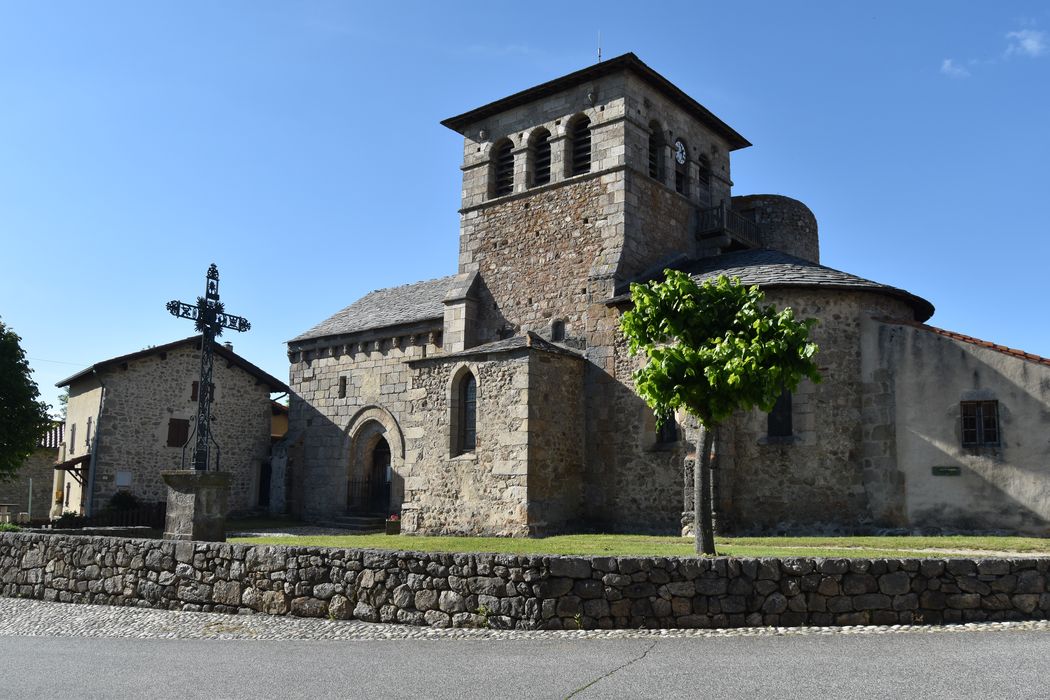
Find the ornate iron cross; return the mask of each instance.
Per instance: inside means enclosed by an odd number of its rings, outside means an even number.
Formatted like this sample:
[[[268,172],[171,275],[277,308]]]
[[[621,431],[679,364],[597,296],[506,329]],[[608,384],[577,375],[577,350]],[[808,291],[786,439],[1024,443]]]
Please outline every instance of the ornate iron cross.
[[[210,455],[209,443],[212,442],[210,428],[211,405],[214,393],[213,374],[213,340],[222,334],[224,328],[242,332],[249,330],[251,326],[245,318],[225,313],[224,306],[220,301],[218,292],[219,274],[215,264],[211,264],[206,275],[206,291],[204,297],[198,297],[196,306],[175,300],[168,302],[166,307],[173,316],[194,320],[196,329],[202,334],[200,376],[198,387],[198,412],[196,418],[196,438],[193,456],[193,468],[200,471],[208,471]]]

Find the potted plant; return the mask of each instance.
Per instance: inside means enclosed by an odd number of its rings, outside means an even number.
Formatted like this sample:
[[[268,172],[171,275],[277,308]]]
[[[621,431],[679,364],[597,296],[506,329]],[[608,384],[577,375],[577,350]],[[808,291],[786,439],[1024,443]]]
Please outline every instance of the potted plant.
[[[387,535],[398,535],[401,531],[401,519],[399,514],[395,513],[390,515],[385,522],[386,530],[385,529]]]

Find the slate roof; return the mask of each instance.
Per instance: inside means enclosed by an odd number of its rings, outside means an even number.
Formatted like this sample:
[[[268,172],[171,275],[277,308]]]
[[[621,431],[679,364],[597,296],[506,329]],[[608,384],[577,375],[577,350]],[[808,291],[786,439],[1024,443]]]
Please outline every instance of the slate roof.
[[[117,365],[164,352],[192,343],[199,349],[201,336],[196,335],[162,345],[151,347],[140,351],[108,359],[95,364],[57,383],[55,387],[64,387],[91,374],[96,370],[102,370]],[[214,343],[213,348],[214,354],[237,366],[270,388],[272,392],[290,392],[291,390],[286,384],[234,352],[220,343]]]
[[[564,355],[583,359],[583,355],[576,351],[556,344],[546,340],[533,332],[529,331],[525,334],[491,342],[452,353],[432,355],[426,358],[418,358],[409,362],[420,362],[428,360],[444,360],[463,357],[508,352],[515,350],[528,348],[553,354]]]
[[[934,314],[934,307],[929,301],[898,288],[882,284],[771,249],[750,249],[691,261],[674,267],[688,273],[698,282],[724,275],[728,277],[739,277],[742,283],[749,285],[756,284],[764,288],[797,287],[878,292],[899,298],[909,304],[914,310],[917,321],[924,321]],[[629,293],[624,289],[622,293],[610,302],[629,301]]]
[[[288,341],[295,342],[329,336],[349,334],[367,330],[443,318],[444,312],[443,300],[450,285],[456,279],[455,275],[396,287],[382,289],[371,292],[317,325]]]
[[[626,70],[631,71],[686,112],[726,139],[730,150],[737,150],[751,145],[744,137],[683,91],[643,62],[633,53],[626,53],[514,94],[457,116],[443,120],[441,124],[461,134],[466,128],[475,123],[519,106],[533,103],[543,98],[583,84],[592,82],[604,76]]]

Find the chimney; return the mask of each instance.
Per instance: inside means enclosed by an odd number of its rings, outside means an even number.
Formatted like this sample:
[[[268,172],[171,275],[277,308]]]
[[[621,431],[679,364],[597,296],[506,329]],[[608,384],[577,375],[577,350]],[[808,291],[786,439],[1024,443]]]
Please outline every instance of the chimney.
[[[233,346],[232,342],[226,340],[223,344],[226,349],[232,352],[233,350]]]

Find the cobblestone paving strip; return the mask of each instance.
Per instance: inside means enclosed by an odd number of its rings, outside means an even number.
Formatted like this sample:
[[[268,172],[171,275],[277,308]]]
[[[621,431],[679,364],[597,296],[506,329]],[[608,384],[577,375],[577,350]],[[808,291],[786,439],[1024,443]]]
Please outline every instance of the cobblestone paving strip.
[[[262,615],[235,615],[54,603],[31,600],[0,598],[0,636],[126,638],[153,639],[304,640],[406,640],[411,639],[520,640],[571,639],[654,639],[881,634],[930,634],[1021,630],[1050,632],[1050,621],[976,623],[940,626],[877,626],[648,630],[601,630],[533,631],[452,628],[446,629],[386,624]]]

